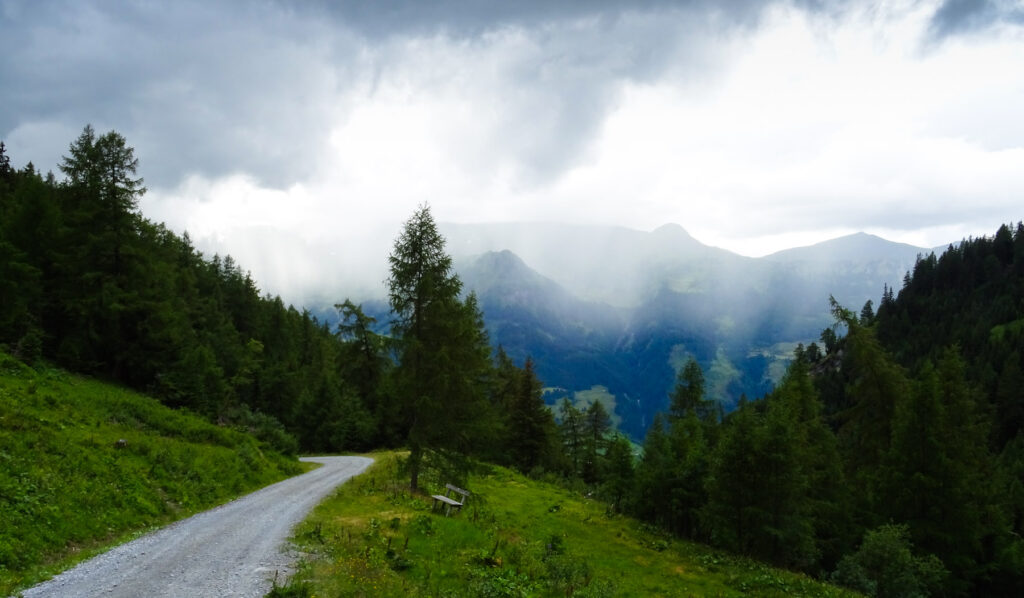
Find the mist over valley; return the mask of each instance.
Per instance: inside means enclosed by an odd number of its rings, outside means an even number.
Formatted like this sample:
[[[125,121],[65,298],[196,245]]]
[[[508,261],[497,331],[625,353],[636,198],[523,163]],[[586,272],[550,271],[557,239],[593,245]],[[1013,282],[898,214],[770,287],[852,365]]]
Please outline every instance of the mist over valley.
[[[703,244],[674,223],[646,232],[622,227],[544,223],[439,224],[466,292],[477,293],[492,345],[501,347],[518,363],[532,357],[551,405],[567,395],[585,405],[597,395],[618,418],[620,430],[640,441],[656,412],[665,411],[678,372],[691,356],[705,369],[709,396],[728,413],[742,396],[756,398],[768,393],[782,377],[797,345],[819,341],[821,330],[834,324],[828,300],[831,295],[841,304],[858,312],[868,300],[877,306],[885,287],[898,291],[918,258],[934,251],[859,233],[754,259]],[[382,295],[350,296],[376,318],[379,331],[386,332],[391,315]],[[320,319],[334,324],[338,313],[329,305],[307,305]]]

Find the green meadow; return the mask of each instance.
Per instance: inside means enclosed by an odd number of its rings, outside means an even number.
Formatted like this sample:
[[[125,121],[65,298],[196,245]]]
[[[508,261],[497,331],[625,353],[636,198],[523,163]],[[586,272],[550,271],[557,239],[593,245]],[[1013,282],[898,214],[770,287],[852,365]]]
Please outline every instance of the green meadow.
[[[486,597],[551,596],[601,597],[606,596],[688,596],[837,597],[858,595],[802,576],[717,551],[705,546],[675,539],[641,522],[609,512],[607,506],[554,484],[533,480],[501,467],[489,467],[471,476],[466,485],[472,494],[461,512],[448,517],[432,511],[432,501],[428,495],[411,495],[401,470],[402,454],[380,452],[370,470],[344,485],[297,528],[294,542],[306,557],[288,585],[274,589],[270,596],[282,597],[387,596],[463,596]],[[427,486],[438,492],[445,480],[428,478]]]
[[[46,578],[87,557],[158,526],[211,507],[301,471],[300,463],[271,451],[247,433],[211,424],[196,416],[164,407],[155,400],[118,387],[44,367],[33,369],[0,352],[0,595],[4,596]]]

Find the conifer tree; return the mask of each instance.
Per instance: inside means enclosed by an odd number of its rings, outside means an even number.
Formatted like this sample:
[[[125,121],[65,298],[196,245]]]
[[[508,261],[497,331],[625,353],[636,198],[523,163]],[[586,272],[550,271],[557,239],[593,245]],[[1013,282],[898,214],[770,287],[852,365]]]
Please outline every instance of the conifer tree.
[[[108,260],[111,273],[117,276],[122,273],[124,245],[128,242],[138,223],[138,200],[145,192],[142,178],[135,178],[139,160],[134,156],[134,149],[128,146],[124,138],[114,130],[98,137],[91,125],[87,125],[79,137],[70,147],[68,156],[64,156],[60,169],[68,178],[68,185],[72,190],[79,205],[77,211],[85,217],[97,244],[97,251]]]
[[[765,513],[756,496],[764,485],[762,478],[765,473],[760,467],[757,454],[763,429],[753,405],[743,400],[724,423],[722,433],[712,459],[707,483],[708,501],[701,511],[701,517],[713,543],[735,551],[750,554],[754,546],[754,535],[765,522]]]
[[[691,357],[679,374],[677,384],[671,397],[671,408],[669,420],[669,433],[673,455],[673,468],[665,473],[671,482],[672,512],[670,530],[689,537],[697,537],[699,528],[699,510],[707,501],[706,485],[709,465],[717,424],[714,402],[704,398],[705,393],[703,372],[695,360]]]
[[[611,420],[606,410],[601,402],[595,400],[584,414],[584,455],[582,467],[584,481],[589,484],[595,484],[600,482],[602,470],[602,461],[604,457],[606,442],[606,436],[611,427]]]
[[[635,471],[631,444],[627,438],[620,434],[616,434],[608,443],[605,462],[606,466],[602,488],[604,495],[611,500],[612,508],[616,511],[622,511],[623,504],[632,488]]]
[[[675,466],[675,458],[670,439],[665,429],[664,416],[658,412],[649,428],[644,441],[642,457],[636,467],[635,480],[635,497],[632,507],[638,517],[670,529],[674,520],[672,493],[673,484],[672,477]]]
[[[885,472],[888,477],[886,508],[883,513],[893,520],[906,523],[914,543],[926,552],[936,554],[954,574],[954,583],[961,592],[968,590],[964,583],[977,574],[973,570],[982,550],[982,537],[995,532],[989,527],[993,513],[994,491],[991,481],[995,463],[987,449],[987,426],[982,423],[970,389],[964,378],[964,364],[954,349],[947,349],[937,369],[928,360],[924,364],[914,391],[906,402],[900,405],[894,417],[892,446]]]
[[[560,431],[562,438],[562,445],[567,454],[572,476],[582,476],[582,465],[584,458],[584,430],[583,413],[573,405],[569,398],[565,396],[559,405],[560,419]]]
[[[678,375],[676,385],[671,397],[670,414],[677,419],[682,419],[692,413],[701,421],[706,422],[714,418],[715,414],[712,401],[705,399],[705,383],[702,369],[691,356]]]
[[[395,420],[394,406],[388,399],[384,386],[391,364],[387,356],[387,342],[384,336],[373,331],[376,319],[364,313],[361,306],[347,299],[343,303],[334,305],[341,317],[336,330],[336,336],[342,340],[339,359],[343,377],[351,386],[362,404],[372,415],[377,422],[389,422]],[[392,430],[387,430],[384,438],[378,438],[378,441],[386,442],[391,440]]]
[[[790,430],[795,449],[794,458],[802,476],[805,489],[797,501],[800,515],[808,520],[813,528],[814,544],[811,553],[819,556],[822,565],[831,570],[842,555],[849,550],[855,533],[850,515],[849,494],[835,436],[824,420],[822,414],[822,403],[812,382],[807,362],[797,359],[791,364],[777,389],[767,398],[769,409],[785,415],[789,420]]]
[[[455,464],[478,443],[486,443],[494,430],[479,429],[487,406],[485,394],[486,378],[490,368],[488,340],[475,296],[460,299],[462,284],[452,268],[452,259],[445,253],[444,239],[438,231],[428,206],[422,205],[406,223],[390,254],[389,301],[395,316],[391,329],[397,343],[398,364],[395,373],[395,392],[402,405],[409,449],[410,488],[418,491],[420,473],[425,454],[432,453]]]
[[[1019,352],[1014,351],[1006,356],[996,386],[995,396],[997,409],[996,430],[995,429],[997,445],[1001,447],[1010,441],[1024,430],[1024,372],[1021,367],[1021,357]]]
[[[543,401],[541,384],[534,371],[532,359],[528,357],[523,368],[519,373],[518,380],[508,411],[508,447],[513,464],[521,470],[527,472],[543,464],[551,444],[548,436],[553,430],[554,423],[552,414]]]
[[[5,182],[11,178],[12,173],[12,169],[10,165],[10,158],[7,154],[4,142],[0,141],[0,182]]]
[[[909,382],[903,369],[893,361],[878,341],[873,329],[862,326],[855,316],[832,299],[832,309],[837,323],[847,326],[847,334],[843,341],[845,352],[843,367],[848,382],[844,390],[851,404],[838,417],[840,422],[839,439],[853,487],[858,491],[862,513],[877,511],[878,502],[879,473],[890,447],[893,415],[897,407],[909,394]]]

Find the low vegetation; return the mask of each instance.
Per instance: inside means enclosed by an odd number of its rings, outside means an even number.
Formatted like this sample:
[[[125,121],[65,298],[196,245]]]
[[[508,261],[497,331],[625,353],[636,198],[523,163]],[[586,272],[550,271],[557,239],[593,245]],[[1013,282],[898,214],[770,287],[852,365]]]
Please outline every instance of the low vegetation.
[[[276,588],[269,596],[457,596],[491,597],[544,596],[856,596],[851,592],[814,581],[806,577],[674,538],[634,519],[611,513],[606,505],[555,485],[533,480],[505,468],[493,467],[471,476],[467,484],[472,493],[461,513],[448,517],[432,511],[429,495],[410,495],[402,469],[403,456],[384,452],[368,472],[354,479],[323,504],[297,530],[294,542],[307,557],[289,586]],[[425,488],[442,489],[445,481],[425,471],[420,480]]]
[[[0,581],[0,594],[5,596],[142,531],[200,511],[301,471],[298,463],[270,450],[246,432],[211,424],[198,417],[163,407],[156,400],[107,384],[73,376],[60,370],[44,367],[33,369],[0,351]]]

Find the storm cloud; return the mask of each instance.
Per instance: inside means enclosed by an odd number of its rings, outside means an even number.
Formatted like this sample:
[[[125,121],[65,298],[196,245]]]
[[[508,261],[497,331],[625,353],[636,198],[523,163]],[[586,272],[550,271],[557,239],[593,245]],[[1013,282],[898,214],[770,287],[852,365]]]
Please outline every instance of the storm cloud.
[[[552,220],[649,228],[676,221],[701,240],[752,256],[861,229],[925,247],[991,231],[1001,222],[1017,219],[1024,188],[1024,68],[1022,2],[949,0],[888,2],[774,1],[511,2],[462,0],[354,2],[103,2],[0,0],[0,133],[15,163],[53,170],[84,124],[121,132],[136,149],[149,192],[141,204],[145,215],[191,235],[204,251],[233,254],[268,290],[303,297],[380,284],[387,243],[416,204],[430,201],[438,219],[463,222]]]
[[[701,78],[717,67],[712,42],[738,27],[753,27],[768,3],[751,0],[716,2],[503,2],[498,0],[269,3],[183,1],[167,3],[4,0],[2,7],[5,56],[1,62],[0,131],[11,146],[55,165],[59,151],[87,121],[101,129],[116,128],[136,144],[152,185],[171,186],[190,174],[213,176],[242,172],[278,189],[310,177],[327,138],[326,123],[345,117],[347,98],[374,93],[389,78],[413,85],[452,87],[452,93],[473,93],[502,112],[490,126],[505,140],[503,151],[524,179],[546,180],[572,165],[615,102],[623,82],[648,82],[666,75]],[[416,65],[416,73],[398,67],[422,51],[437,51],[436,62]],[[502,167],[497,158],[482,167]]]
[[[931,23],[931,31],[938,38],[984,30],[1002,24],[1024,25],[1024,4],[1014,0],[944,0],[936,11]]]

